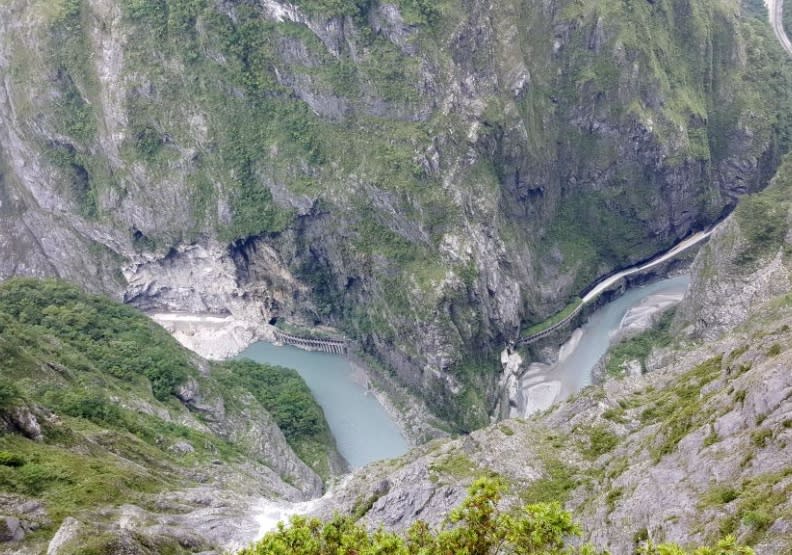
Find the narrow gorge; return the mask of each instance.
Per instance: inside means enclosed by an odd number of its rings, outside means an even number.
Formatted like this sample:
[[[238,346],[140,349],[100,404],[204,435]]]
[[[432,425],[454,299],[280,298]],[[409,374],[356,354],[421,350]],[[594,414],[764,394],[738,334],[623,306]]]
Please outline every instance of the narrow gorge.
[[[614,553],[631,553],[649,541],[710,546],[728,534],[760,553],[787,553],[792,529],[788,341],[790,192],[792,132],[792,6],[779,0],[3,0],[0,14],[0,554],[216,553],[243,548],[289,514],[348,515],[365,528],[404,532],[419,518],[437,530],[480,475],[497,478],[505,493],[499,508],[557,500],[581,525],[582,540]]]

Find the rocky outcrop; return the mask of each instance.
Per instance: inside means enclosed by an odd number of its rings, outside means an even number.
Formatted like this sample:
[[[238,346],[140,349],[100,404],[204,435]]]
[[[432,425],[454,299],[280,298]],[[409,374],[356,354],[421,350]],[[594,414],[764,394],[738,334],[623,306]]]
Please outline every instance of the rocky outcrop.
[[[771,299],[788,293],[792,287],[792,268],[789,261],[790,243],[792,239],[789,234],[790,210],[788,195],[792,181],[789,158],[787,159],[767,191],[744,201],[733,216],[718,227],[711,242],[696,259],[692,270],[693,280],[682,309],[677,316],[677,327],[696,337],[713,340],[743,321],[758,306],[765,304]]]
[[[693,334],[708,339],[716,338],[744,320],[753,307],[790,290],[790,271],[783,261],[783,255],[780,248],[767,264],[748,272],[734,272],[735,256],[746,247],[741,237],[738,224],[732,220],[719,229],[717,239],[711,247],[706,248],[697,262],[696,274],[700,278],[693,283],[685,311],[681,313],[680,319],[691,324]]]
[[[8,408],[0,413],[0,421],[4,426],[5,430],[9,432],[17,432],[22,434],[32,440],[39,441],[43,439],[42,430],[37,417],[33,410],[28,405],[16,405]]]
[[[187,408],[198,416],[201,427],[243,449],[256,460],[264,462],[268,468],[266,473],[286,480],[291,488],[286,488],[277,494],[289,497],[312,498],[321,494],[324,489],[322,479],[303,462],[297,456],[288,444],[282,432],[268,412],[261,407],[250,393],[234,398],[233,408],[227,409],[223,394],[217,390],[217,385],[213,386],[214,391],[208,389],[208,383],[203,388],[196,379],[190,379],[177,390],[176,395]],[[292,487],[299,492],[291,491]],[[188,443],[187,450],[191,449]]]
[[[127,505],[105,511],[101,520],[66,518],[47,546],[47,555],[69,555],[80,552],[88,546],[114,553],[146,554],[176,548],[196,552],[214,552],[219,549],[234,550],[244,546],[257,536],[259,525],[249,512],[259,499],[207,487],[190,490],[175,492],[161,496],[156,500],[154,508],[145,509],[134,505]]]

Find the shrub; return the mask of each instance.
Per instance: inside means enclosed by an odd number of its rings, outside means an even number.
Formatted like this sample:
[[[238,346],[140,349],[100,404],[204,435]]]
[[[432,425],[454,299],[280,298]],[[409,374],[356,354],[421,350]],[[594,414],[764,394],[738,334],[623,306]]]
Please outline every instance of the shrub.
[[[751,435],[751,440],[753,445],[757,447],[765,447],[770,439],[772,438],[773,432],[769,429],[765,428],[753,432]]]
[[[4,380],[0,380],[0,410],[7,408],[14,405],[16,401],[20,400],[21,395],[18,388],[11,382]]]
[[[619,439],[617,435],[612,432],[605,426],[593,426],[588,431],[589,446],[583,452],[591,458],[596,458],[610,451],[618,445]]]
[[[73,417],[86,419],[101,424],[119,424],[121,421],[121,411],[117,406],[98,393],[86,391],[71,391],[62,396],[60,399],[54,398],[56,406],[65,414]]]
[[[23,466],[26,462],[24,458],[16,454],[5,451],[0,451],[0,465],[10,467],[19,467]]]
[[[292,517],[289,526],[279,524],[278,529],[265,535],[260,542],[242,551],[240,555],[321,555],[327,553],[351,553],[391,555],[441,555],[461,553],[480,555],[520,555],[540,554],[547,555],[576,554],[594,555],[598,552],[589,544],[571,548],[566,541],[580,534],[580,529],[574,522],[571,514],[563,510],[558,502],[527,505],[517,512],[506,513],[498,509],[504,486],[495,479],[481,478],[472,483],[467,499],[449,514],[442,529],[435,531],[422,521],[416,521],[404,535],[379,530],[371,532],[347,516],[337,516],[324,523],[315,518]],[[751,549],[738,546],[732,536],[718,542],[714,550],[707,548],[697,549],[696,554],[718,553],[722,555],[748,555],[753,553]],[[637,550],[642,555],[655,555],[666,554],[685,555],[686,551],[675,545],[655,545],[650,542]]]

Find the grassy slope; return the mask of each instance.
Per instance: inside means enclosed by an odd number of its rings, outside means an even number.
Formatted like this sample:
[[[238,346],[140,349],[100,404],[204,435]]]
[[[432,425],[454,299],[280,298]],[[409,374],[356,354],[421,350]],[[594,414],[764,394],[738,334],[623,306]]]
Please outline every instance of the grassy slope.
[[[0,432],[0,490],[42,499],[53,523],[41,532],[50,534],[64,516],[98,505],[137,501],[143,493],[172,489],[188,483],[185,470],[219,459],[228,463],[245,461],[250,455],[243,446],[232,444],[200,426],[200,416],[187,414],[187,410],[173,395],[175,388],[188,378],[199,376],[194,359],[164,331],[134,309],[101,298],[82,294],[76,288],[54,281],[12,280],[0,285],[0,417],[20,406],[31,406],[43,428],[44,442],[34,441],[18,433]],[[322,474],[328,475],[327,455],[334,447],[322,412],[297,374],[289,370],[250,363],[220,365],[200,380],[216,390],[226,388],[226,411],[234,411],[233,396],[252,391],[261,404],[271,410],[292,445]],[[195,451],[179,457],[170,448],[186,440]],[[2,464],[3,453],[15,455],[23,464]],[[263,382],[251,383],[250,376],[262,376]],[[300,409],[299,413],[287,412],[292,406]],[[157,415],[170,414],[167,420]]]
[[[792,202],[790,195],[792,191],[792,159],[788,155],[770,186],[760,193],[748,196],[742,200],[733,214],[739,226],[743,243],[736,261],[740,266],[749,267],[769,255],[774,255],[781,246],[786,259],[791,254],[789,245],[784,241],[789,229],[789,213]]]

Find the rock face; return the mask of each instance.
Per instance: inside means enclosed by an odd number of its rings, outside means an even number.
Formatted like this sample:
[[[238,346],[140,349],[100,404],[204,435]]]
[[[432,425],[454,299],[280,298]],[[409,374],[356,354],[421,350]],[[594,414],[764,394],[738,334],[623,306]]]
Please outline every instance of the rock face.
[[[785,246],[779,246],[758,265],[742,260],[744,252],[754,248],[743,234],[738,218],[733,218],[720,227],[711,245],[707,246],[696,262],[693,269],[697,279],[692,283],[687,302],[679,317],[680,321],[689,325],[693,335],[707,339],[716,338],[743,321],[754,307],[765,303],[770,299],[789,292],[792,287],[792,277],[786,257]]]
[[[216,241],[180,247],[172,250],[162,259],[149,255],[136,256],[135,262],[122,268],[127,285],[123,300],[149,312],[183,344],[207,358],[224,359],[239,352],[255,340],[274,340],[272,326],[267,324],[273,316],[290,316],[297,306],[306,311],[311,307],[310,292],[288,269],[272,247],[261,241],[252,240],[242,247],[230,249]]]
[[[20,541],[26,536],[19,520],[13,517],[5,516],[0,516],[0,542],[15,542]]]
[[[30,439],[38,441],[42,439],[42,434],[41,427],[33,410],[27,406],[15,406],[0,416],[0,420],[7,432],[18,432],[24,435]]]
[[[363,509],[369,526],[402,529],[417,517],[439,526],[448,507],[458,502],[473,479],[484,473],[497,473],[511,485],[508,504],[561,499],[583,527],[585,539],[613,553],[630,553],[641,538],[701,545],[730,532],[762,554],[784,554],[792,550],[789,532],[792,522],[792,376],[788,370],[792,360],[792,312],[789,299],[790,189],[792,185],[792,159],[787,159],[767,191],[742,201],[736,212],[724,222],[694,261],[691,288],[679,307],[674,325],[680,341],[651,358],[650,373],[606,382],[527,420],[505,420],[460,439],[429,444],[396,461],[373,465],[357,472],[317,509],[319,515]],[[747,218],[757,209],[764,218]]]
[[[63,555],[78,553],[98,537],[103,539],[102,548],[112,553],[149,554],[153,546],[157,551],[177,546],[192,553],[204,552],[215,553],[219,547],[225,550],[237,550],[248,544],[258,533],[258,524],[249,512],[256,499],[208,487],[176,492],[161,496],[156,502],[156,510],[147,510],[134,505],[126,505],[105,511],[100,521],[80,520],[70,517],[65,519],[47,547],[46,555]]]
[[[739,195],[762,188],[784,149],[791,87],[780,49],[763,23],[736,13],[732,1],[638,3],[626,14],[618,1],[529,0],[453,1],[436,10],[431,3],[389,2],[344,3],[312,1],[243,3],[70,0],[48,10],[24,0],[11,0],[0,7],[0,241],[0,275],[56,275],[158,312],[200,311],[234,319],[229,342],[267,336],[266,322],[279,318],[341,327],[395,372],[401,382],[426,395],[436,413],[466,430],[485,422],[497,399],[499,354],[523,326],[546,318],[597,276],[663,249],[731,208]]]

